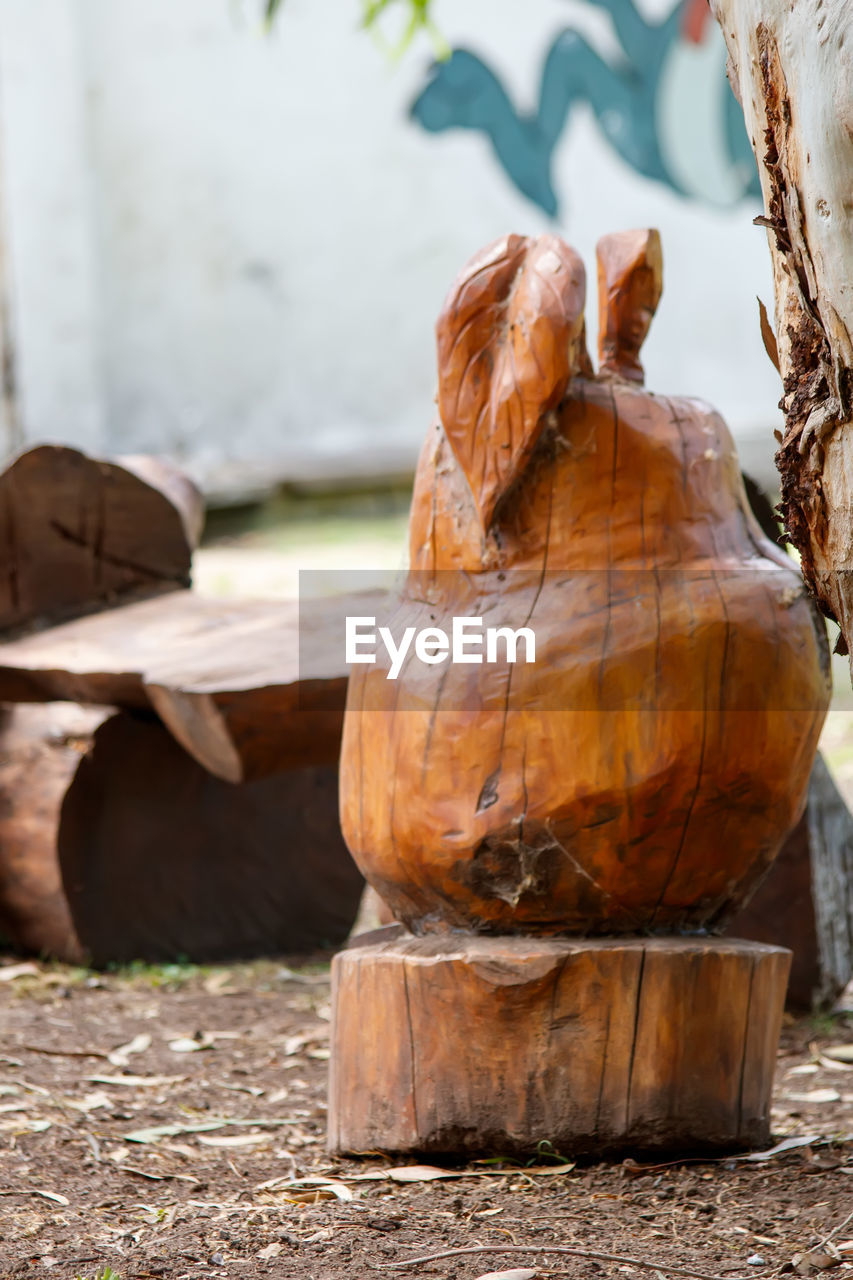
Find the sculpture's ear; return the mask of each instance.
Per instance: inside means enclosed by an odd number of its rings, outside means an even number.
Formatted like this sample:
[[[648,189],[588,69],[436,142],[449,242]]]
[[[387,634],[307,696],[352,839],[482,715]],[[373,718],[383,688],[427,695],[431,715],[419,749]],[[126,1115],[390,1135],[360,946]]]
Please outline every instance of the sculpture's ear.
[[[597,243],[599,302],[599,372],[613,374],[642,384],[644,376],[639,354],[659,302],[662,290],[662,252],[659,232],[654,229],[642,229],[608,234]]]
[[[534,239],[513,235],[497,241],[472,259],[453,284],[437,323],[440,416],[448,439],[469,484],[484,528],[488,528],[499,500],[523,470],[544,426],[544,415],[561,401],[572,374],[589,368],[584,339],[585,272],[580,258],[561,239],[547,234]]]

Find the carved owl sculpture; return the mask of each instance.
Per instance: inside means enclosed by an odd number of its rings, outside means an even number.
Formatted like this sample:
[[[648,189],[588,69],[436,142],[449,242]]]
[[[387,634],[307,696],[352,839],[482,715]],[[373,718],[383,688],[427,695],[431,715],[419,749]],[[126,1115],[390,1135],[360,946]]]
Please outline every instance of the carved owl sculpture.
[[[343,736],[341,795],[343,832],[356,862],[399,919],[415,932],[457,928],[491,932],[620,933],[711,929],[748,897],[800,814],[830,690],[825,635],[791,559],[765,539],[748,508],[732,438],[722,418],[704,402],[645,391],[639,352],[661,292],[661,254],[656,231],[611,234],[598,245],[600,307],[599,370],[595,374],[584,344],[584,267],[575,252],[555,236],[503,238],[474,257],[456,279],[438,321],[439,409],[419,459],[410,522],[410,571],[388,617],[389,630],[439,628],[450,634],[454,617],[533,634],[535,661],[511,661],[509,643],[481,662],[407,656],[395,680],[384,657],[352,668]]]

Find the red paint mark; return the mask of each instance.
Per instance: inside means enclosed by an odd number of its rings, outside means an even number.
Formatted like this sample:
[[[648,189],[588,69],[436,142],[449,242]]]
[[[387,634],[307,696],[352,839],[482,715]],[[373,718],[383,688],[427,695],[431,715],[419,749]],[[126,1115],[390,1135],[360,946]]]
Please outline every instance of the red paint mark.
[[[687,41],[696,44],[700,44],[704,41],[706,27],[711,18],[711,14],[708,0],[686,0],[682,17],[682,34]]]

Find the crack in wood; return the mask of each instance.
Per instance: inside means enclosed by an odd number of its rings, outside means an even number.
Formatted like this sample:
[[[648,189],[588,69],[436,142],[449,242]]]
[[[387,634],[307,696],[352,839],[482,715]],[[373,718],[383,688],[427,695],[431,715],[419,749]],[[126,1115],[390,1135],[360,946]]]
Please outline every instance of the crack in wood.
[[[633,1076],[642,1007],[643,982],[644,978],[646,961],[646,948],[642,949],[637,979],[632,1039],[628,1063],[625,1105],[625,1112],[624,1133],[630,1133],[632,1120],[631,1111]]]
[[[91,551],[94,563],[100,562],[115,568],[125,569],[155,581],[173,582],[179,585],[186,585],[185,575],[166,575],[160,570],[149,567],[137,561],[107,553],[97,542],[90,542],[83,536],[78,535],[55,519],[51,519],[50,526],[60,538],[84,550]]]

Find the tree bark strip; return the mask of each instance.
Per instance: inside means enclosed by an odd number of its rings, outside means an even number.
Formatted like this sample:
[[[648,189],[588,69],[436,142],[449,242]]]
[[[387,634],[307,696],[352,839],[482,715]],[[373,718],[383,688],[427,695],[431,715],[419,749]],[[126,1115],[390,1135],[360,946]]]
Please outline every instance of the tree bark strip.
[[[783,387],[784,433],[776,458],[780,473],[785,526],[801,558],[803,572],[827,615],[839,622],[847,652],[853,648],[853,273],[853,31],[853,5],[844,0],[710,0],[729,50],[729,78],[741,103],[760,174],[765,210],[760,222],[766,227],[773,267],[776,302],[776,336]]]

